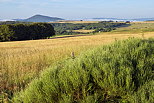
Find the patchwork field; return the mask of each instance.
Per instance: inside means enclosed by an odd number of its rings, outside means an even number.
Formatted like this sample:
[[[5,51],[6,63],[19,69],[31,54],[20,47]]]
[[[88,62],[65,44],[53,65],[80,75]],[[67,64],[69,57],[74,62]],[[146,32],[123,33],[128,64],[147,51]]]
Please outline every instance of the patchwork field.
[[[154,32],[154,23],[152,22],[134,22],[129,25],[131,26],[125,27],[121,27],[114,31],[111,32],[116,33],[132,33],[130,34],[138,33],[142,33],[140,34],[147,32]]]
[[[41,71],[63,60],[68,58],[72,58],[75,56],[79,55],[80,53],[88,50],[102,45],[111,43],[115,41],[120,40],[126,39],[131,37],[140,38],[144,38],[142,39],[154,37],[154,24],[150,23],[151,24],[143,24],[143,25],[139,23],[137,25],[136,23],[129,27],[118,28],[117,30],[110,32],[104,33],[104,32],[94,35],[78,36],[72,37],[54,38],[43,40],[18,41],[14,42],[1,42],[0,45],[0,93],[1,102],[2,100],[9,101],[9,98],[11,98],[12,94],[19,91],[29,84],[30,81],[38,77]]]

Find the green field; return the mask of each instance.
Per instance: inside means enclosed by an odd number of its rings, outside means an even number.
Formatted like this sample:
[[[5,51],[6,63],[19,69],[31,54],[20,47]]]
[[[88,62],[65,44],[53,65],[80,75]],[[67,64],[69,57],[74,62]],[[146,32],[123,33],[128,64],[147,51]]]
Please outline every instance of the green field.
[[[131,23],[131,25],[127,27],[125,27],[119,28],[112,32],[117,33],[115,32],[119,33],[117,32],[124,33],[141,33],[150,32],[154,32],[154,23],[152,22],[147,23],[149,22],[138,22],[140,23],[136,22],[138,23]]]
[[[61,69],[64,71],[60,73],[70,70],[70,74],[68,76],[74,73],[82,72],[89,73],[77,68],[76,72],[71,70],[72,67],[76,65],[79,65],[79,61],[89,60],[92,62],[92,57],[88,58],[94,54],[92,53],[97,54],[97,49],[93,48],[101,47],[103,52],[103,45],[107,45],[112,43],[115,41],[122,40],[130,38],[138,38],[145,39],[154,37],[154,23],[133,23],[127,27],[122,27],[110,32],[105,32],[97,33],[94,35],[84,35],[82,36],[78,35],[73,37],[63,36],[54,37],[50,39],[34,40],[25,41],[5,42],[0,42],[0,98],[0,102],[6,102],[12,101],[12,97],[14,97],[14,94],[18,93],[24,89],[27,88],[23,93],[24,94],[14,98],[16,100],[18,99],[27,103],[23,100],[27,100],[34,101],[30,98],[37,95],[35,94],[29,94],[31,91],[35,93],[35,89],[34,91],[33,88],[38,88],[34,86],[40,86],[37,83],[45,79],[43,78],[48,78],[47,80],[51,81],[48,75],[55,72],[51,72],[58,69],[54,69],[58,63],[58,68],[65,67],[70,69]],[[73,100],[76,101],[81,100],[86,103],[86,101],[91,100],[91,103],[99,98],[99,93],[93,93],[87,94],[87,88],[92,89],[91,85],[96,85],[94,84],[89,84],[88,83],[89,87],[83,87],[83,92],[80,96],[80,90],[78,90],[80,82],[75,82],[78,84],[71,84],[73,85],[70,89],[75,88],[74,95]],[[120,88],[115,92],[117,84],[110,85],[112,86],[115,85],[115,88],[112,89],[103,87],[104,92],[103,96],[107,91],[107,96],[108,100],[117,100],[116,95],[120,97],[123,103],[130,103],[125,101],[128,99],[124,91],[128,87]],[[153,85],[153,80],[143,81],[138,91],[134,92],[134,97],[131,97],[131,93],[128,93],[128,97],[133,101],[137,100],[139,94],[143,94],[143,98],[145,93],[143,88],[147,88],[148,91],[153,90],[152,86],[150,87],[149,85]],[[138,39],[134,40],[127,40],[131,43],[137,43],[139,42],[144,45],[137,49],[134,53],[138,53],[138,50],[142,50],[148,53],[151,52],[153,53],[152,49],[153,45],[153,40],[141,40]],[[81,80],[77,76],[83,77],[82,80],[85,81],[83,84],[87,83],[86,74],[75,74],[76,77],[69,77],[76,81]],[[153,60],[153,54],[147,54],[147,60],[146,63],[152,63],[146,68],[151,68],[153,62],[150,61]],[[68,93],[63,95],[63,101],[70,100],[72,94]],[[40,93],[38,98],[47,97],[43,99],[49,100],[51,99],[50,95],[46,97],[49,94],[44,95]],[[95,75],[101,71],[95,71],[93,75],[97,77],[102,75]],[[129,44],[121,43],[120,47],[131,45]],[[146,55],[143,55],[138,61],[139,63]],[[108,55],[117,55],[112,53],[112,49]],[[88,55],[87,60],[85,56],[77,56],[80,55]],[[98,51],[98,56],[99,54],[102,56],[101,51]],[[44,81],[48,84],[44,86],[49,86],[48,81]],[[97,55],[94,64],[97,63]],[[40,99],[37,99],[41,101],[35,101],[38,102],[44,102]],[[78,58],[75,61],[71,58]],[[125,70],[118,73],[123,73],[126,69],[121,69]],[[40,74],[45,75],[47,74],[47,76],[40,76]],[[51,92],[45,89],[46,93]],[[145,103],[146,98],[141,102]],[[97,65],[95,66],[90,66],[94,69]],[[147,76],[150,74],[140,74]],[[108,86],[110,84],[104,84],[104,86]],[[144,63],[142,64],[138,66],[144,66]],[[61,75],[63,79],[68,79],[63,77],[63,75]],[[100,100],[105,101],[102,97]],[[114,45],[113,48],[118,49]],[[67,82],[65,86],[69,86]],[[150,100],[146,103],[150,103],[151,99]],[[113,67],[115,65],[109,64]],[[104,72],[108,74],[108,71]],[[135,77],[141,79],[141,77]],[[119,92],[121,94],[115,94]],[[118,56],[123,55],[122,53]],[[139,102],[133,102],[136,103],[141,103]],[[55,84],[51,82],[50,84]],[[64,89],[65,93],[67,91]],[[123,74],[118,75],[122,76]],[[64,80],[63,85],[65,84]],[[32,81],[32,84],[31,83],[29,87],[29,85]],[[118,46],[118,44],[114,44]],[[135,87],[131,87],[132,89]],[[128,49],[124,48],[122,49]],[[104,66],[101,67],[104,68]],[[22,97],[25,96],[25,98]],[[87,61],[86,62],[90,63]],[[98,64],[101,65],[103,64]],[[66,75],[68,74],[63,74]],[[37,87],[40,88],[42,87]]]

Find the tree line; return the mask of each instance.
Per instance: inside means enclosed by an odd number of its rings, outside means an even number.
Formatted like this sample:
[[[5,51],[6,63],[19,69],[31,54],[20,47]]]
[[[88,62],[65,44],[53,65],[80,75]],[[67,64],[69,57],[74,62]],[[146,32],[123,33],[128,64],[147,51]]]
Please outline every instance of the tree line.
[[[43,23],[33,23],[31,24],[12,24],[0,25],[0,41],[13,41],[28,40],[43,39],[48,38],[56,34],[55,33],[53,26],[51,24]]]
[[[77,33],[78,34],[77,32],[73,32],[73,30],[78,30],[82,29],[89,30],[94,30],[93,34],[94,33],[99,32],[109,32],[113,30],[114,30],[119,27],[129,25],[125,23],[106,22],[104,21],[101,22],[97,23],[87,23],[83,24],[85,23],[80,24],[64,23],[51,23],[53,26],[56,32],[56,35],[69,35]]]

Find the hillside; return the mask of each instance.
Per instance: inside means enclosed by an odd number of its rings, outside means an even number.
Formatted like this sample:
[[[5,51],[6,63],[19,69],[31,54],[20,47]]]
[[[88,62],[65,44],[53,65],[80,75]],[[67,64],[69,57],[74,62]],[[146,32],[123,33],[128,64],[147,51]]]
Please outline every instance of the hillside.
[[[51,22],[56,21],[63,20],[65,19],[54,17],[52,17],[40,15],[35,15],[27,19],[22,20],[25,22]]]

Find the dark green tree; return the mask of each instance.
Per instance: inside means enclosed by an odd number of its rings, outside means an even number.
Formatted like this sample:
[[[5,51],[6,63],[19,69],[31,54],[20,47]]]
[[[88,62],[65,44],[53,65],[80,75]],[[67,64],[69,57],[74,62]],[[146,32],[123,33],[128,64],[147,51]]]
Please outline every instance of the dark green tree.
[[[4,25],[0,25],[0,41],[10,41],[25,40],[30,40],[41,39],[45,39],[50,37],[54,35],[55,35],[55,33],[54,29],[52,25],[47,23],[34,23],[32,24],[18,24]]]

